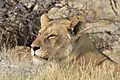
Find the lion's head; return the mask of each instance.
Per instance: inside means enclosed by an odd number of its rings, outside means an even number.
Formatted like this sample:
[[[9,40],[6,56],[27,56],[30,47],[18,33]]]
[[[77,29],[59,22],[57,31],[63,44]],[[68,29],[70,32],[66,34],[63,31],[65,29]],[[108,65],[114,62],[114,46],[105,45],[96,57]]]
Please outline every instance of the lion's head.
[[[49,60],[54,58],[56,60],[60,60],[67,57],[72,50],[73,48],[72,40],[72,36],[77,34],[78,30],[77,30],[78,28],[75,29],[75,25],[76,27],[77,25],[80,21],[80,20],[84,20],[84,17],[74,17],[70,20],[65,19],[63,20],[52,20],[50,21],[47,15],[48,14],[43,14],[41,17],[41,29],[39,30],[37,38],[34,40],[31,46],[32,47],[31,51],[32,55],[36,58],[42,59]]]

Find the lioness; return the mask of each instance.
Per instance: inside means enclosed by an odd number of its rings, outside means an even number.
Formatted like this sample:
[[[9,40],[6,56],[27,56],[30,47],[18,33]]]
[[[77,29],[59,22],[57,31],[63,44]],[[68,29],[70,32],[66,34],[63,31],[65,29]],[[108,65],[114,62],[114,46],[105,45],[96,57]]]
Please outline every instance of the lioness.
[[[47,15],[48,14],[43,14],[41,17],[41,29],[39,30],[37,38],[34,40],[31,46],[31,54],[32,54],[34,59],[38,60],[40,59],[48,61],[53,61],[53,60],[59,63],[65,63],[67,61],[71,61],[76,60],[76,63],[80,63],[81,58],[84,57],[85,61],[85,63],[88,63],[89,61],[94,62],[95,65],[99,65],[105,61],[115,62],[110,59],[110,58],[98,51],[90,39],[89,39],[87,34],[82,33],[80,34],[79,32],[80,28],[84,25],[85,19],[84,17],[80,16],[73,17],[71,20],[50,20]]]

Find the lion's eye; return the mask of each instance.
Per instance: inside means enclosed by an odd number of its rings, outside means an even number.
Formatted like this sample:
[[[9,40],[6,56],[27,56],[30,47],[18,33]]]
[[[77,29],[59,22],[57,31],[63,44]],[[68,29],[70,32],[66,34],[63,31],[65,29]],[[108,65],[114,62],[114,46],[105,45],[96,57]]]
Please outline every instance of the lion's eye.
[[[47,37],[48,39],[53,38],[54,38],[59,35],[53,34],[52,34]]]
[[[59,35],[53,34],[50,35],[46,38],[44,42],[48,45],[52,44],[50,43],[55,41],[52,41],[56,39],[55,38]]]

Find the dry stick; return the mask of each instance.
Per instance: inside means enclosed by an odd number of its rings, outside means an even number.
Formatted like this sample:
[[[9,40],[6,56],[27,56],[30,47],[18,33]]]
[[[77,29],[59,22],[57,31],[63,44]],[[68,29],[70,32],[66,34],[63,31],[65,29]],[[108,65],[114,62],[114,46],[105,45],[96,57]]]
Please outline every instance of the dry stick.
[[[115,7],[116,8],[117,8],[117,4],[116,0],[113,0]]]
[[[117,5],[115,0],[113,0],[113,2],[112,4],[112,0],[109,0],[110,2],[111,7],[116,16],[118,16],[118,14],[116,10],[114,9],[118,7],[117,6]],[[115,8],[114,7],[115,5]]]

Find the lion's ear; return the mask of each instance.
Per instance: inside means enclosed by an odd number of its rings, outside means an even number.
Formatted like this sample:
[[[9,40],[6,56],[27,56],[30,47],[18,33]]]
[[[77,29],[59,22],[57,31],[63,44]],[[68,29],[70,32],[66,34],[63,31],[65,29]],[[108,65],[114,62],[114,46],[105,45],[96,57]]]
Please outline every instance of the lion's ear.
[[[82,28],[86,21],[85,22],[85,17],[83,16],[74,16],[70,21],[70,23],[68,27],[68,30],[71,31],[72,34],[76,35],[79,30],[80,32],[81,27]]]
[[[49,19],[47,15],[48,14],[42,14],[42,15],[40,19],[41,24],[41,28],[49,26],[48,25]]]

